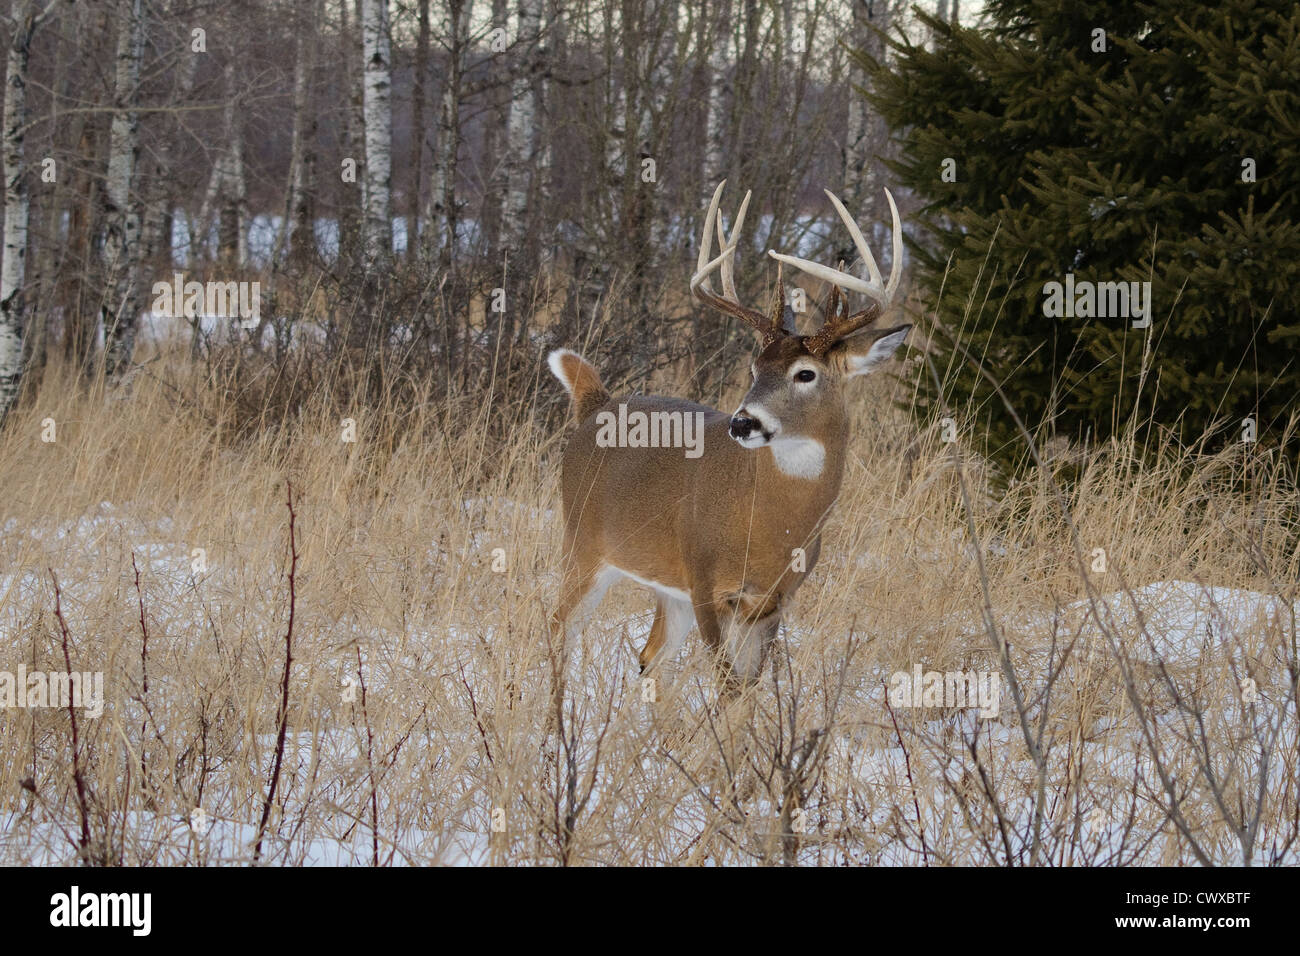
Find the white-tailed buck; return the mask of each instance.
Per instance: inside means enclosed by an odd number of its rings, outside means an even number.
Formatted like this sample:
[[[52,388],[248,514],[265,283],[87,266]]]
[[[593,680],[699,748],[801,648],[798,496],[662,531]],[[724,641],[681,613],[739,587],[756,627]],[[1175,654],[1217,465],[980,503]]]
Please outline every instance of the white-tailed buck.
[[[620,575],[654,590],[657,610],[640,661],[643,672],[674,653],[694,623],[711,649],[725,654],[729,689],[755,679],[778,629],[781,613],[819,558],[821,527],[841,488],[848,436],[845,382],[878,367],[896,351],[912,326],[866,329],[891,303],[899,282],[902,236],[896,205],[886,190],[893,217],[893,262],[886,284],[859,229],[837,198],[827,192],[867,268],[870,280],[776,252],[768,255],[830,283],[821,329],[808,336],[795,334],[778,267],[776,304],[770,316],[739,303],[733,277],[734,257],[750,195],[744,197],[728,240],[718,207],[724,183],[716,188],[707,215],[691,291],[701,302],[748,323],[761,336],[760,352],[751,366],[753,385],[733,414],[674,398],[653,396],[610,397],[593,365],[569,350],[551,352],[549,366],[572,396],[577,426],[562,457],[563,583],[551,633],[568,638]],[[872,302],[867,308],[850,314],[840,288],[864,293]],[[711,260],[711,232],[716,228],[721,252]],[[712,291],[709,276],[719,271],[723,294]]]

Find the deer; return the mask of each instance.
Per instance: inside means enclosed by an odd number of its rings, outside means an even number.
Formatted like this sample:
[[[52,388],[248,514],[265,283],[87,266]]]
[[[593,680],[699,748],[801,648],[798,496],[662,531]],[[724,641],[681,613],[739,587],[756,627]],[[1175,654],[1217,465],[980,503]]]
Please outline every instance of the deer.
[[[885,189],[893,220],[892,270],[886,283],[858,226],[835,194],[825,191],[853,241],[870,279],[769,249],[777,263],[776,304],[770,314],[740,304],[734,281],[734,258],[752,192],[746,192],[728,237],[719,206],[726,180],[717,185],[708,208],[690,292],[700,303],[748,324],[760,339],[749,390],[732,414],[666,395],[611,397],[594,366],[572,350],[560,349],[548,353],[549,368],[571,397],[575,427],[561,456],[562,586],[550,623],[552,637],[566,649],[613,582],[626,577],[652,590],[656,604],[653,622],[639,658],[642,674],[653,674],[696,626],[712,652],[727,695],[757,681],[787,606],[819,560],[823,525],[841,489],[849,434],[846,382],[880,368],[902,344],[912,325],[869,328],[892,304],[900,279],[903,233],[893,196]],[[636,413],[668,419],[676,413],[702,423],[702,453],[692,456],[680,448],[611,443],[613,416]],[[820,329],[809,335],[798,335],[781,276],[783,263],[829,284]],[[851,314],[843,289],[864,294],[871,304]],[[711,232],[716,229],[721,254],[711,258]],[[712,291],[711,275],[720,274],[722,294]]]

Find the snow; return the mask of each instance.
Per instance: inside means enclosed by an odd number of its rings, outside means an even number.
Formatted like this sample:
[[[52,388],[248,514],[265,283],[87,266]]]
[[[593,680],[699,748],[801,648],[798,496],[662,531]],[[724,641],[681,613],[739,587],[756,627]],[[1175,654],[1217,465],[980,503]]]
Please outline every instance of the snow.
[[[1199,662],[1241,647],[1242,642],[1280,616],[1293,623],[1297,608],[1287,606],[1273,596],[1249,590],[1203,585],[1195,582],[1174,580],[1154,582],[1134,589],[1132,593],[1116,592],[1105,596],[1100,607],[1104,620],[1121,631],[1130,632],[1145,628],[1145,638],[1136,647],[1148,661],[1183,665]],[[1088,602],[1077,602],[1073,609],[1091,608]]]
[[[1273,627],[1292,635],[1297,608],[1259,591],[1184,580],[1167,580],[1104,592],[1096,603],[1081,600],[1063,609],[1062,632],[1080,634],[1079,657],[1090,647],[1105,649],[1097,619],[1120,640],[1134,665],[1153,665],[1175,685],[1229,668],[1231,696],[1218,698],[1206,719],[1212,727],[1245,741],[1240,757],[1250,757],[1250,733],[1279,726],[1282,752],[1294,746],[1297,723],[1293,697],[1287,695],[1284,666],[1260,659],[1260,635]],[[119,559],[125,541],[140,563],[153,622],[160,633],[188,636],[196,648],[209,632],[206,602],[223,595],[235,603],[247,578],[214,560],[206,571],[193,571],[191,546],[169,517],[140,518],[134,509],[106,501],[76,520],[22,526],[12,518],[0,526],[6,556],[21,558],[0,569],[0,661],[25,660],[24,615],[47,603],[49,584],[45,564],[72,550],[106,567]],[[912,805],[910,776],[924,766],[932,778],[960,765],[962,739],[974,734],[1004,778],[1031,779],[1033,772],[1009,696],[1003,693],[1001,717],[979,721],[972,712],[909,721],[910,770],[903,747],[849,726],[836,739],[826,773],[834,780],[849,774],[855,785],[892,796],[893,805],[874,810],[869,826],[880,833],[898,824],[897,812],[932,835],[963,824],[960,807],[946,788],[932,784]],[[341,731],[291,734],[284,766],[287,820],[264,845],[267,863],[322,866],[368,864],[372,850],[367,822],[336,808],[365,805],[365,753],[359,738],[344,725]],[[220,797],[201,835],[184,819],[134,807],[123,816],[130,858],[178,863],[249,863],[260,794],[237,799],[246,815],[236,820]],[[1156,780],[1155,765],[1128,717],[1112,708],[1092,724],[1089,757],[1097,783],[1083,808],[1088,843],[1101,858],[1121,844],[1133,776]],[[455,651],[491,638],[473,626],[475,594],[460,597],[462,621],[450,621],[401,645],[426,649],[389,654],[382,646],[366,647],[369,694],[399,694],[410,674],[425,674],[434,658],[444,667],[449,654],[465,661],[473,682],[484,661]],[[398,866],[417,862],[472,866],[487,862],[490,807],[476,796],[458,818],[405,827],[398,844],[380,843],[381,858]],[[433,506],[460,512],[471,548],[485,555],[505,530],[542,531],[558,521],[554,511],[504,499],[472,498]],[[67,865],[75,859],[59,825],[42,812],[23,815],[0,813],[0,864]],[[573,690],[592,712],[602,705],[582,689],[585,676],[610,670],[609,641],[624,640],[629,621],[608,610],[588,628],[574,661]],[[1025,635],[1042,634],[1050,619],[1031,616],[999,621],[1013,641],[1015,662],[1029,699],[1040,689],[1048,669],[1041,646],[1031,649]],[[615,653],[618,724],[625,732],[650,734],[649,718],[635,707],[640,684],[631,655]],[[259,733],[253,746],[215,771],[211,789],[219,793],[239,764],[242,779],[262,780],[275,737]],[[916,865],[927,859],[918,845],[867,836],[860,859],[878,865]],[[849,692],[854,705],[883,718],[884,669]],[[85,582],[67,579],[64,612],[74,634],[86,631]],[[701,806],[673,808],[682,851],[703,825],[706,811]],[[1166,740],[1187,733],[1187,715],[1176,707],[1155,715],[1155,729]],[[424,559],[443,574],[466,565],[430,540]],[[185,694],[188,677],[159,673],[152,683],[151,695]],[[291,818],[306,793],[316,802],[314,826],[298,831]],[[1143,846],[1130,863],[1159,864],[1164,840],[1129,841]],[[1248,706],[1235,695],[1235,681],[1247,674],[1258,683],[1259,698]],[[776,819],[776,807],[761,794],[751,798],[750,819]],[[282,639],[281,620],[254,622],[271,647]],[[705,708],[709,695],[702,681],[684,692],[689,708]],[[787,638],[796,647],[816,637],[795,621],[787,626]],[[1013,795],[1005,811],[1018,821],[1030,816],[1030,804]],[[1098,681],[1098,674],[1073,664],[1063,681]],[[1014,853],[1025,850],[1030,832],[1025,826],[1007,837]],[[1284,782],[1285,762],[1276,759],[1268,770],[1271,790]],[[440,758],[432,739],[412,739],[407,746],[429,749],[429,766]],[[591,722],[580,733],[580,747],[594,747],[596,728]],[[380,817],[391,821],[389,792],[379,787]],[[800,859],[815,862],[818,844],[810,835]],[[331,640],[367,630],[343,622]],[[647,757],[643,769],[647,776],[668,771]],[[538,586],[555,589],[554,574],[545,573]],[[972,637],[983,636],[978,620],[966,624]],[[117,707],[130,707],[119,681]],[[598,790],[588,811],[594,814],[603,796]],[[266,569],[272,582],[283,569]],[[1228,847],[1221,862],[1240,851]],[[252,510],[242,520],[259,520]]]

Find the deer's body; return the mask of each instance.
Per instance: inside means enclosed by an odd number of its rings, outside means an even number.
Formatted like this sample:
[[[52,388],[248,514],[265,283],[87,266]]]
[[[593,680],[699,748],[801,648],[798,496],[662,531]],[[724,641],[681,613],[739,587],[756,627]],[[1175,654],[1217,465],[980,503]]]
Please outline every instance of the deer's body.
[[[817,562],[822,524],[840,492],[849,430],[842,382],[879,364],[900,344],[909,327],[835,338],[829,321],[820,338],[795,336],[736,303],[728,264],[735,240],[711,266],[707,261],[708,226],[693,289],[705,301],[746,319],[763,333],[763,347],[753,365],[754,385],[734,415],[674,398],[654,396],[610,397],[594,368],[577,354],[562,350],[550,354],[550,367],[573,397],[577,427],[564,451],[561,480],[564,518],[564,583],[553,621],[556,630],[572,631],[619,577],[626,576],[654,590],[656,615],[640,661],[644,671],[672,654],[695,623],[709,647],[725,652],[732,683],[753,680],[776,633],[783,608]],[[697,455],[687,455],[682,447],[618,447],[602,430],[622,404],[628,417],[637,412],[697,415],[703,427]],[[714,296],[700,276],[721,263],[728,298]],[[713,223],[720,187],[706,222]]]
[[[584,602],[592,608],[612,582],[624,575],[653,589],[660,602],[641,664],[647,668],[659,654],[670,655],[695,622],[710,647],[718,647],[735,615],[751,623],[778,613],[815,565],[820,546],[820,525],[839,492],[847,428],[824,450],[820,482],[783,471],[772,448],[745,449],[728,436],[731,414],[666,396],[611,398],[596,407],[571,436],[563,458],[564,549],[571,565],[559,614],[564,620]],[[705,423],[700,457],[687,459],[681,448],[625,448],[597,446],[598,412],[616,413],[620,402],[630,411],[700,413]],[[774,524],[766,519],[770,508],[782,518]]]

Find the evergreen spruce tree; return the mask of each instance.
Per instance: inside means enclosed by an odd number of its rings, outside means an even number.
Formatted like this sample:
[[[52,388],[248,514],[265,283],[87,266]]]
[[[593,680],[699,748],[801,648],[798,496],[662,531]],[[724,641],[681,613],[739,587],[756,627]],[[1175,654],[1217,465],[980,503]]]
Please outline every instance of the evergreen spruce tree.
[[[1251,418],[1258,441],[1279,441],[1300,394],[1300,10],[1294,0],[1226,0],[1216,4],[1173,0],[989,0],[987,27],[969,29],[920,14],[931,35],[924,43],[893,35],[889,62],[858,54],[872,78],[871,100],[902,143],[894,174],[925,203],[912,249],[916,277],[969,354],[982,361],[1031,429],[1096,441],[1148,416],[1190,445],[1218,420],[1232,424],[1217,440],[1241,439]],[[1021,458],[1025,446],[993,390],[940,335],[935,337],[946,402],[989,435],[988,452],[1006,465]],[[1132,317],[1100,315],[1080,283],[1150,282],[1149,329]],[[1073,277],[1077,307],[1053,316],[1049,282],[1065,284]],[[923,415],[931,414],[938,398],[927,374],[922,381]],[[1119,292],[1108,286],[1101,297],[1108,307]]]

